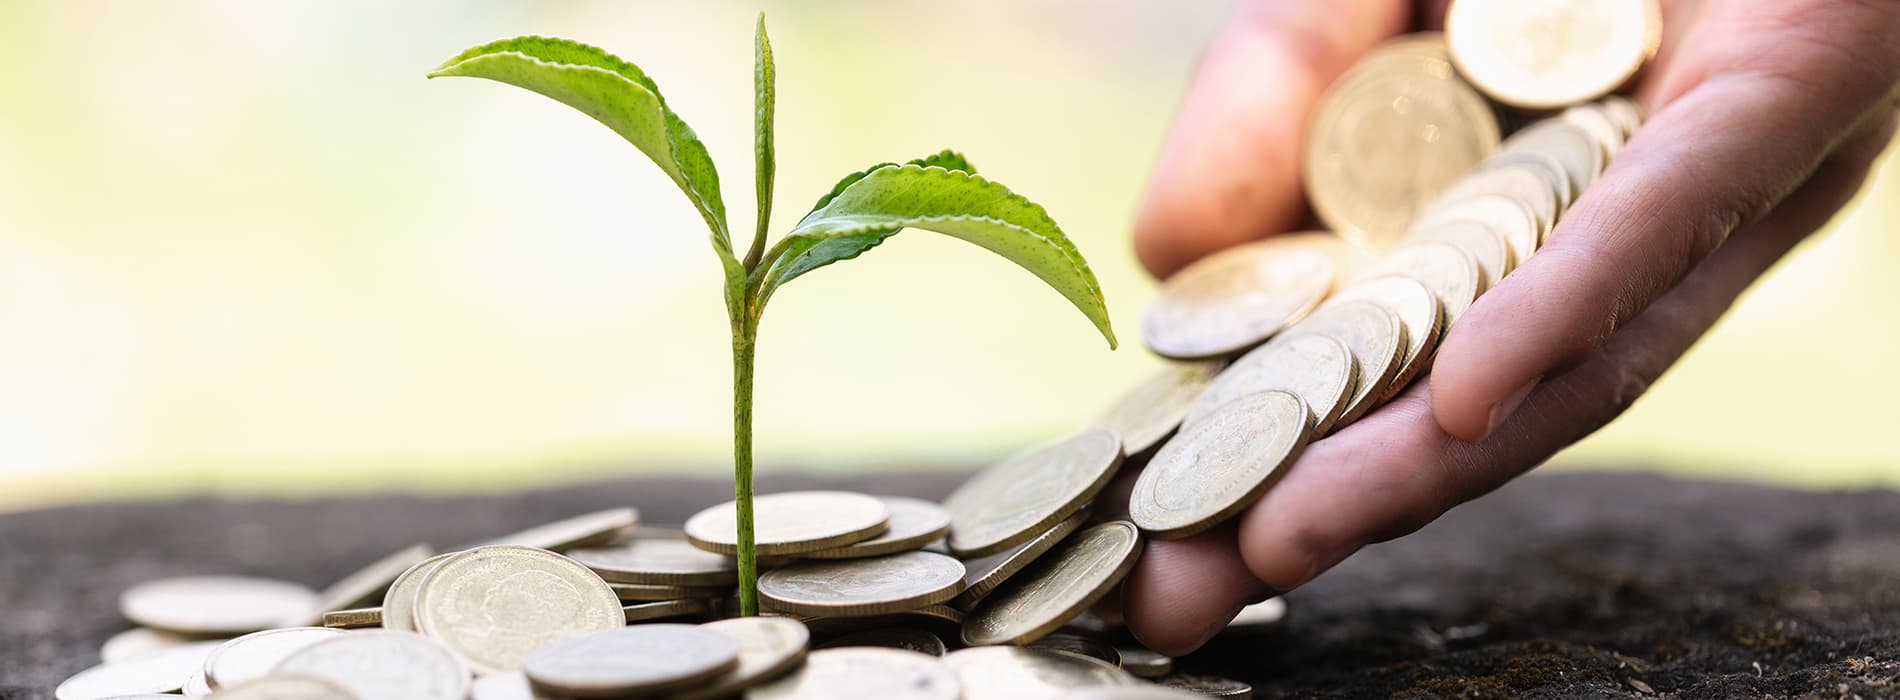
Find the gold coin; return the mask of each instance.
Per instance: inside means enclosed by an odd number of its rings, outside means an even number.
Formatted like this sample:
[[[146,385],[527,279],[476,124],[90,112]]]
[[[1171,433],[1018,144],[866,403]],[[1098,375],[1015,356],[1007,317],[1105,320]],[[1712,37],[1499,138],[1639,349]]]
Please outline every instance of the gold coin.
[[[1142,647],[1120,647],[1118,651],[1121,668],[1132,675],[1142,678],[1152,679],[1167,675],[1173,671],[1173,658]]]
[[[899,649],[854,647],[818,650],[809,654],[803,667],[791,674],[771,683],[753,688],[746,693],[749,700],[836,700],[840,699],[919,700],[962,700],[964,696],[955,672],[934,657]]]
[[[431,557],[415,564],[396,577],[384,594],[380,624],[385,629],[416,631],[415,621],[416,599],[422,581],[444,561],[461,552],[446,552]]]
[[[739,665],[703,687],[682,691],[675,696],[678,700],[691,700],[729,697],[741,690],[776,679],[797,668],[804,661],[810,642],[810,633],[806,626],[795,620],[779,617],[743,617],[704,623],[701,627],[730,637],[738,647]]]
[[[1313,434],[1313,422],[1304,400],[1287,391],[1271,390],[1232,400],[1164,445],[1140,475],[1130,494],[1130,516],[1145,534],[1169,539],[1189,536],[1208,529],[1240,512],[1260,497],[1296,459]]]
[[[1276,389],[1288,391],[1304,401],[1313,419],[1315,434],[1322,434],[1331,430],[1347,410],[1358,385],[1365,378],[1350,348],[1340,339],[1318,335],[1290,335],[1285,335],[1249,352],[1223,371],[1191,407],[1184,422],[1188,432],[1231,401],[1264,391]]]
[[[864,647],[881,647],[905,650],[942,658],[949,650],[943,640],[930,632],[918,628],[904,627],[891,627],[864,630],[843,635],[827,641],[819,648]]]
[[[913,551],[875,558],[801,563],[769,571],[759,579],[758,592],[765,605],[777,610],[801,614],[827,616],[863,616],[896,612],[947,601],[961,591],[964,584],[965,567],[954,558],[930,552]]]
[[[1593,137],[1603,152],[1605,162],[1612,160],[1619,153],[1625,137],[1621,127],[1611,119],[1599,103],[1575,105],[1566,109],[1557,118],[1579,126]]]
[[[203,661],[203,670],[208,686],[217,689],[238,685],[269,675],[284,659],[308,646],[345,634],[343,630],[318,627],[297,627],[261,631],[241,636],[226,642],[211,652]]]
[[[426,544],[418,544],[390,554],[347,576],[319,592],[317,609],[318,613],[368,606],[382,597],[395,578],[416,564],[429,558],[434,550]]]
[[[1619,95],[1612,95],[1603,99],[1600,104],[1606,115],[1619,127],[1625,142],[1634,135],[1645,119],[1642,108],[1632,100]]]
[[[943,507],[933,502],[912,498],[888,496],[879,496],[890,513],[889,528],[885,533],[874,538],[837,548],[805,553],[801,557],[815,559],[839,559],[872,557],[919,549],[925,545],[943,538],[950,528],[950,516]]]
[[[1221,362],[1170,362],[1122,395],[1108,411],[1096,421],[1095,425],[1115,433],[1122,438],[1124,455],[1139,455],[1159,444],[1179,427],[1188,408],[1221,369]]]
[[[729,636],[695,625],[671,624],[646,624],[610,629],[554,640],[535,648],[522,659],[522,671],[537,688],[577,697],[620,697],[665,693],[697,685],[737,668],[739,661],[738,645]]]
[[[585,514],[528,529],[481,543],[475,546],[488,546],[509,545],[538,548],[556,552],[578,547],[591,546],[611,542],[630,532],[638,524],[638,512],[632,508],[615,508]]]
[[[366,607],[326,612],[321,616],[320,623],[322,627],[346,629],[351,628],[382,627],[383,610],[379,607]]]
[[[1405,246],[1390,253],[1380,264],[1369,271],[1366,280],[1386,276],[1403,276],[1419,281],[1435,295],[1442,309],[1446,326],[1452,325],[1482,292],[1483,279],[1471,255],[1456,246],[1440,242],[1422,242]]]
[[[1538,249],[1548,231],[1539,214],[1515,195],[1500,192],[1470,194],[1457,199],[1443,200],[1422,216],[1412,231],[1413,235],[1441,224],[1454,221],[1473,221],[1482,223],[1494,231],[1508,247],[1507,263],[1498,275],[1499,279],[1527,259]],[[1501,168],[1477,171],[1487,174],[1485,182],[1499,184],[1506,179],[1513,180],[1512,186],[1541,189],[1554,223],[1556,214],[1555,196],[1541,177],[1520,168]]]
[[[1334,339],[1349,349],[1357,370],[1357,378],[1352,392],[1335,424],[1327,429],[1316,425],[1313,435],[1324,435],[1326,430],[1349,424],[1365,414],[1389,393],[1402,364],[1407,342],[1404,326],[1393,311],[1372,302],[1348,301],[1324,306],[1287,332],[1304,337],[1309,335]]]
[[[56,700],[88,700],[124,695],[168,693],[179,690],[193,673],[201,670],[206,657],[223,643],[223,639],[178,645],[120,661],[104,663],[83,670],[60,683],[54,690]]]
[[[216,694],[217,700],[358,700],[355,695],[341,686],[326,680],[302,675],[274,673],[233,687],[219,689]]]
[[[1332,249],[1343,244],[1335,237],[1321,233],[1283,234],[1225,249],[1193,263],[1166,279],[1148,308],[1142,324],[1143,341],[1157,354],[1174,359],[1203,359],[1233,356],[1261,343],[1320,304],[1344,274]]]
[[[627,624],[677,618],[683,618],[704,615],[710,613],[712,609],[711,603],[703,599],[684,599],[678,600],[644,603],[638,603],[622,606],[621,619]]]
[[[1107,686],[1133,685],[1139,682],[1115,666],[1094,658],[1057,650],[996,646],[987,646],[956,651],[944,657],[943,663],[954,671],[964,690],[963,700],[1016,700],[1066,697],[1070,691]]]
[[[415,621],[419,630],[454,651],[481,673],[519,669],[523,655],[542,644],[561,638],[624,625],[621,605],[611,589],[591,570],[559,554],[528,547],[504,545],[473,548],[442,561],[422,582],[416,598]]]
[[[1510,168],[1521,168],[1543,179],[1555,194],[1557,199],[1556,211],[1552,223],[1561,218],[1563,213],[1575,199],[1578,194],[1563,164],[1551,155],[1527,151],[1501,152],[1489,158],[1480,166],[1480,170],[1488,170]],[[1540,245],[1549,234],[1549,230],[1542,230],[1540,237]]]
[[[1413,380],[1429,362],[1442,330],[1443,313],[1437,300],[1422,283],[1408,277],[1383,277],[1356,283],[1329,300],[1328,304],[1362,301],[1378,304],[1393,312],[1403,326],[1406,345],[1398,370],[1391,379],[1386,394],[1372,400],[1375,406],[1391,399]]]
[[[1089,428],[1065,440],[1024,453],[987,468],[967,480],[945,499],[944,506],[951,514],[952,526],[946,542],[951,551],[963,559],[999,553],[1035,537],[1086,506],[1116,472],[1123,460],[1120,438],[1110,431]]]
[[[1504,235],[1495,227],[1483,221],[1468,219],[1448,219],[1432,223],[1411,233],[1407,240],[1414,242],[1441,242],[1453,245],[1471,255],[1478,268],[1482,282],[1481,288],[1487,291],[1497,286],[1513,267],[1512,250]]]
[[[196,637],[146,628],[139,627],[120,632],[107,639],[101,646],[99,653],[102,662],[108,664],[201,640]]]
[[[1548,109],[1590,100],[1608,93],[1629,80],[1655,53],[1660,42],[1661,18],[1657,0],[1454,0],[1447,11],[1445,23],[1451,54],[1463,74],[1493,98],[1510,105],[1532,109]]]
[[[755,547],[758,554],[768,556],[799,554],[833,548],[876,537],[887,530],[890,514],[883,502],[872,496],[852,492],[813,490],[758,495],[754,500]],[[736,503],[729,501],[701,511],[687,520],[684,529],[690,542],[701,549],[722,554],[737,554]]]
[[[567,555],[592,569],[605,580],[616,583],[694,586],[729,586],[737,583],[737,561],[728,556],[704,551],[682,539],[635,539],[626,543],[603,547],[581,548],[569,551]]]
[[[306,647],[282,660],[276,671],[319,678],[344,688],[360,700],[460,700],[467,695],[470,675],[468,669],[456,655],[436,641],[411,632],[387,630],[353,631]]]
[[[1008,551],[965,561],[966,574],[964,590],[951,600],[951,605],[968,609],[1002,583],[1019,572],[1063,540],[1087,522],[1089,511],[1085,509],[1056,524],[1057,525]]]
[[[1438,35],[1422,35],[1379,47],[1340,78],[1322,96],[1313,116],[1303,155],[1303,179],[1309,199],[1319,219],[1348,240],[1370,248],[1385,248],[1395,243],[1418,210],[1497,147],[1500,136],[1496,119],[1485,99],[1456,75]]]
[[[138,584],[123,592],[119,601],[120,612],[126,619],[143,626],[191,635],[234,635],[301,623],[314,617],[317,604],[316,592],[295,583],[245,576],[195,576],[163,579]]]
[[[974,646],[997,644],[1026,644],[1049,634],[1102,598],[1132,570],[1141,552],[1141,539],[1134,525],[1125,521],[1111,521],[1086,528],[983,599],[965,620],[961,632],[964,643]]]
[[[699,599],[710,600],[724,597],[732,594],[732,588],[728,586],[693,587],[664,584],[642,584],[608,583],[621,602],[648,602],[684,599]]]
[[[1562,166],[1574,192],[1579,195],[1594,182],[1603,169],[1603,153],[1595,138],[1577,125],[1558,119],[1543,119],[1510,136],[1501,147],[1505,151],[1529,151],[1550,155]]]

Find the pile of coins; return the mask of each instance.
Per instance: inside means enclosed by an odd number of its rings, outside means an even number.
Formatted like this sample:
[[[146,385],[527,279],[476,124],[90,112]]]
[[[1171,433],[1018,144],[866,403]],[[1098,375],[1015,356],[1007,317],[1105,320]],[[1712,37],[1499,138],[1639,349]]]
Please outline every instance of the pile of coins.
[[[902,698],[906,699],[1251,697],[1245,682],[1176,672],[1173,659],[1139,646],[1116,623],[1091,612],[1136,565],[1145,537],[1178,538],[1204,531],[1248,508],[1282,476],[1307,444],[1364,417],[1427,371],[1438,342],[1466,309],[1544,246],[1558,220],[1638,128],[1642,114],[1629,100],[1604,94],[1629,78],[1654,52],[1657,29],[1653,0],[1549,3],[1590,21],[1541,22],[1506,0],[1457,0],[1447,23],[1451,35],[1411,34],[1380,46],[1339,79],[1320,102],[1306,146],[1305,183],[1315,210],[1333,231],[1282,235],[1217,253],[1166,281],[1141,327],[1148,347],[1172,362],[1132,389],[1089,428],[976,473],[941,503],[838,491],[761,494],[754,503],[762,617],[736,617],[735,503],[713,505],[674,530],[642,526],[631,508],[592,513],[437,555],[425,545],[399,551],[320,592],[287,582],[224,576],[155,580],[125,591],[119,607],[137,627],[107,641],[100,664],[71,677],[55,691],[59,700],[184,695],[277,700],[518,700],[564,697]],[[1287,610],[1272,598],[1243,610],[1223,635],[1273,630]],[[1097,498],[1119,471],[1141,467],[1126,504]],[[1499,56],[1556,52],[1530,68],[1503,65]],[[1526,118],[1503,105],[1562,110]],[[1545,42],[1505,52],[1497,44]]]

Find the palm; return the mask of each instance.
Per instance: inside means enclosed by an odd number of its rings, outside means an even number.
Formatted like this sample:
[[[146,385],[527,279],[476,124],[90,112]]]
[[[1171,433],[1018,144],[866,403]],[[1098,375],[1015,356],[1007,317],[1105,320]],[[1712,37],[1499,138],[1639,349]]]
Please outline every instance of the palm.
[[[1131,630],[1157,651],[1182,652],[1200,645],[1245,603],[1303,584],[1363,546],[1414,531],[1456,505],[1493,489],[1613,419],[1700,336],[1754,278],[1832,215],[1856,189],[1893,129],[1895,82],[1900,79],[1900,11],[1858,3],[1681,0],[1665,3],[1661,51],[1633,88],[1652,118],[1553,232],[1548,245],[1470,309],[1440,347],[1432,376],[1357,423],[1313,444],[1280,482],[1235,522],[1189,539],[1152,542],[1126,587],[1125,610]],[[1445,3],[1368,2],[1345,5],[1263,0],[1246,4],[1207,53],[1162,155],[1136,227],[1136,252],[1160,276],[1218,249],[1305,224],[1297,157],[1306,117],[1326,84],[1378,41],[1403,31],[1441,26]]]

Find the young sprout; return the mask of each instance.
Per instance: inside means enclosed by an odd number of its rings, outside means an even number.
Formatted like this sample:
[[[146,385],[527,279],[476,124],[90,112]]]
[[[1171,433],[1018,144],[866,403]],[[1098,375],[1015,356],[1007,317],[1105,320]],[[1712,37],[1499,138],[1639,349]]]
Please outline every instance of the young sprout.
[[[979,245],[1021,266],[1064,296],[1094,324],[1113,348],[1116,344],[1100,286],[1083,257],[1041,206],[979,175],[964,157],[948,150],[901,164],[883,163],[843,177],[776,245],[766,248],[775,170],[773,133],[775,68],[762,14],[755,34],[755,160],[757,211],[755,234],[742,257],[735,253],[716,168],[695,132],[670,109],[656,84],[639,68],[603,50],[570,40],[529,36],[503,40],[467,49],[428,75],[487,78],[537,92],[583,112],[619,134],[658,165],[686,195],[706,223],[724,274],[724,296],[730,323],[733,361],[734,481],[737,508],[739,588],[742,615],[757,615],[756,576],[752,499],[752,391],[757,332],[765,304],[782,285],[814,269],[860,255],[906,227],[935,231]]]

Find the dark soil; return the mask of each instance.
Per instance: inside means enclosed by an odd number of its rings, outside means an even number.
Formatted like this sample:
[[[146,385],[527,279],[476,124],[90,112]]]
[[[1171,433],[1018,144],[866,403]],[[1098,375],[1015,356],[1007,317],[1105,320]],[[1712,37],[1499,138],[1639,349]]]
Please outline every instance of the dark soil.
[[[1900,493],[1808,493],[1628,473],[1528,477],[1458,510],[1414,536],[1371,548],[1289,597],[1290,617],[1283,629],[1267,636],[1217,642],[1179,666],[1253,682],[1259,696],[1372,697],[1900,697]],[[131,583],[162,576],[201,573],[258,573],[321,585],[389,551],[420,541],[451,546],[593,509],[632,504],[651,522],[678,522],[703,505],[731,497],[726,485],[712,481],[644,478],[522,494],[435,499],[385,496],[317,501],[193,501],[85,506],[0,515],[0,697],[46,697],[59,680],[96,662],[98,643],[126,626],[114,610],[117,593]],[[852,489],[939,498],[962,474],[911,474],[851,478]],[[766,491],[846,482],[780,478],[763,480]]]

